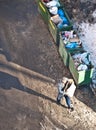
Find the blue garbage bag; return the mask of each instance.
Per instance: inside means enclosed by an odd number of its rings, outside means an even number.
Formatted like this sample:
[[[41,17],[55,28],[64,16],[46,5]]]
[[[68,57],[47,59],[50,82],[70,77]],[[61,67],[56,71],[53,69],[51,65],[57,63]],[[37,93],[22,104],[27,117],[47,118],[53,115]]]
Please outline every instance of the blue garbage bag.
[[[62,16],[64,17],[61,17],[61,18],[63,22],[63,24],[68,24],[69,23],[66,17]]]
[[[62,9],[58,9],[58,15],[62,17],[63,16],[65,16],[65,14],[63,10]]]
[[[70,49],[74,49],[78,47],[78,43],[76,42],[71,42],[67,44],[66,43],[65,47]]]

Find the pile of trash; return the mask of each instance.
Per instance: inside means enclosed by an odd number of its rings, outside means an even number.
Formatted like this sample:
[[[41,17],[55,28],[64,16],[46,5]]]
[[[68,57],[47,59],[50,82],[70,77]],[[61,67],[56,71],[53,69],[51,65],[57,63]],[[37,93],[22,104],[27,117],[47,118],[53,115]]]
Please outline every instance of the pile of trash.
[[[90,53],[89,53],[86,51],[84,49],[82,45],[82,43],[80,39],[75,30],[71,30],[69,31],[63,31],[62,30],[61,35],[65,48],[68,50],[72,50],[71,52],[69,51],[72,57],[74,62],[75,68],[79,71],[87,70],[92,68],[92,66],[90,58]]]
[[[92,91],[93,91],[93,92],[96,97],[96,62],[95,58],[96,54],[96,39],[95,41],[96,34],[96,30],[95,32],[96,28],[96,22],[95,24],[91,24],[91,26],[87,21],[86,23],[82,22],[82,24],[78,25],[76,22],[76,24],[78,27],[80,31],[81,32],[78,32],[80,36],[80,38],[83,42],[84,49],[88,51],[90,53],[91,57],[92,64],[94,65],[94,70],[92,78],[92,82],[90,86]],[[96,11],[94,11],[93,14],[94,18],[96,18]]]
[[[39,10],[42,15],[47,22],[49,26],[48,26],[51,33],[57,45],[59,45],[59,50],[62,60],[63,58],[64,64],[65,64],[69,67],[70,71],[72,74],[77,83],[78,84],[82,84],[86,83],[87,84],[91,82],[92,75],[93,71],[93,67],[90,60],[90,54],[86,51],[84,49],[82,45],[82,43],[80,39],[79,35],[77,35],[77,31],[78,30],[74,29],[73,25],[70,20],[70,19],[67,14],[64,8],[64,7],[60,1],[61,0],[41,0],[41,3],[39,5]],[[88,76],[85,76],[85,73],[88,74]],[[60,39],[62,36],[62,40]],[[82,75],[79,74],[83,73],[82,74]],[[81,76],[81,78],[78,77]],[[83,72],[78,72],[81,71]],[[54,26],[55,25],[57,26]],[[83,77],[85,78],[82,78]],[[79,79],[81,80],[78,80]]]
[[[77,53],[76,52],[73,56],[72,54],[73,61],[74,59],[75,68],[79,71],[83,70],[87,70],[91,68],[90,54],[91,53],[85,52],[81,53],[81,52]]]
[[[57,27],[61,29],[62,28],[68,26],[69,26],[69,20],[67,18],[63,8],[60,3],[59,0],[43,0],[44,5],[47,7],[50,13],[52,22],[55,24],[56,24]]]
[[[70,30],[72,31],[62,31],[61,33],[62,39],[64,43],[66,48],[69,49],[81,48],[82,46],[81,40],[79,38],[74,30]]]

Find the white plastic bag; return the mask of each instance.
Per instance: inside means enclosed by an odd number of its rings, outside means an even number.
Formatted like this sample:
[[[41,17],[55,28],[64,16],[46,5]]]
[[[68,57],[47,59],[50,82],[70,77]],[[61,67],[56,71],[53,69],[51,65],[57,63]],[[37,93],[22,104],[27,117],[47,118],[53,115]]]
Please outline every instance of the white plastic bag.
[[[56,15],[58,12],[58,8],[56,7],[51,7],[49,10],[50,13],[54,15]]]
[[[51,7],[57,6],[58,2],[57,4],[57,1],[51,1],[46,4],[48,8],[52,8]]]
[[[77,68],[78,71],[87,70],[88,69],[87,65],[83,64],[80,64]]]
[[[84,64],[89,65],[90,61],[90,54],[86,52],[82,54],[81,55],[81,59]]]
[[[74,93],[76,89],[76,87],[74,83],[72,83],[70,87],[66,90],[65,94],[69,96],[69,97],[73,97]]]

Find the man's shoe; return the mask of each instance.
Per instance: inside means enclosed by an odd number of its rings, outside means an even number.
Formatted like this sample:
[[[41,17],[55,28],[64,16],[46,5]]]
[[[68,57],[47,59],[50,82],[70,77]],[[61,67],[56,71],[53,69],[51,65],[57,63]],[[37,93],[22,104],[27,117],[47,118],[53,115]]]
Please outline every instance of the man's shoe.
[[[72,107],[69,109],[72,111],[74,111],[74,108]]]
[[[60,101],[57,97],[57,104],[60,104]]]
[[[71,112],[74,111],[74,107],[68,107],[68,108]]]

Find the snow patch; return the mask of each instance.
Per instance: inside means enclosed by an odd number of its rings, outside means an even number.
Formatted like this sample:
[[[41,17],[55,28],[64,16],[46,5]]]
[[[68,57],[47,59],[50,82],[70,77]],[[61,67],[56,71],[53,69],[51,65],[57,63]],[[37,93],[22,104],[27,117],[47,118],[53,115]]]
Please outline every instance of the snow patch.
[[[76,27],[77,26],[79,38],[80,38],[85,51],[89,52],[90,53],[91,61],[94,67],[94,71],[92,81],[94,80],[96,82],[96,22],[95,24],[91,24],[87,22],[86,23],[84,22],[80,23],[82,24],[75,23]],[[96,9],[93,13],[93,17],[96,17]],[[96,88],[96,83],[95,85]]]

